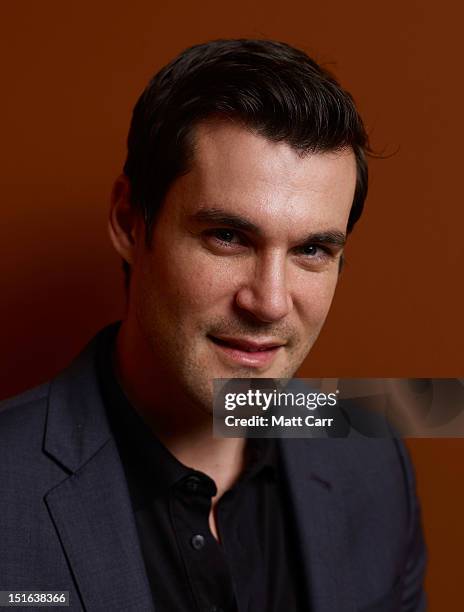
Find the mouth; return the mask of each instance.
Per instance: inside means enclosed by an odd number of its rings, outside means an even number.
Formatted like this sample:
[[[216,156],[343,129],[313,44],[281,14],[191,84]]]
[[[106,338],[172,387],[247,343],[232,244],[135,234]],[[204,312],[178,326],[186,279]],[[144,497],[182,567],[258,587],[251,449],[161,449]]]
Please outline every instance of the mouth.
[[[258,342],[253,340],[222,336],[219,337],[208,335],[208,339],[215,345],[222,356],[226,358],[228,361],[238,365],[257,368],[270,365],[275,358],[278,352],[282,350],[285,343],[281,341],[269,339]]]

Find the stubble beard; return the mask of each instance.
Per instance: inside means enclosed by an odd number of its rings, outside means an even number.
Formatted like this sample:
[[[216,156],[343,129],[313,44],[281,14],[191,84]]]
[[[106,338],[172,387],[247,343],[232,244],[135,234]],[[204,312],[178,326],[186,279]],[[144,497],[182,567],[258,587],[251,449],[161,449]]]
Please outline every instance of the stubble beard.
[[[294,345],[290,348],[282,348],[289,352],[287,364],[282,367],[278,372],[272,372],[272,365],[269,372],[258,373],[254,368],[246,367],[238,367],[232,368],[228,371],[218,372],[211,364],[210,358],[203,363],[192,355],[184,355],[180,377],[182,381],[186,398],[204,415],[213,415],[214,393],[213,378],[207,375],[214,369],[217,378],[258,378],[289,379],[293,377],[311,349],[316,339],[315,337],[305,346]]]

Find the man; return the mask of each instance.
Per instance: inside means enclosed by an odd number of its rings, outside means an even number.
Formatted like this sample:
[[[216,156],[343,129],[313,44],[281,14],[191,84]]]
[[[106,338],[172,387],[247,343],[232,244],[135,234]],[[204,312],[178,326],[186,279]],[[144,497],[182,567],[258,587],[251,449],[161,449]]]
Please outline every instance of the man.
[[[113,245],[122,258],[127,278],[127,313],[121,325],[104,329],[72,366],[54,381],[6,403],[0,415],[0,482],[1,590],[69,591],[72,610],[245,611],[307,610],[312,612],[425,610],[423,590],[424,553],[411,467],[403,447],[397,440],[250,440],[212,437],[213,378],[291,378],[315,342],[328,312],[340,271],[345,240],[361,213],[367,189],[366,134],[351,97],[307,55],[280,42],[231,40],[198,45],[184,52],[154,77],[135,106],[128,142],[128,159],[113,189],[109,229]]]

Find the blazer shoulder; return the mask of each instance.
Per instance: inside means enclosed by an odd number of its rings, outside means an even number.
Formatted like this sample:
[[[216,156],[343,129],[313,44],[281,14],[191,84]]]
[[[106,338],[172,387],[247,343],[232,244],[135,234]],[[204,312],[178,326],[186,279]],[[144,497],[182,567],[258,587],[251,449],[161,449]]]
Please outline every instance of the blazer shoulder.
[[[40,432],[43,436],[43,425],[45,420],[47,404],[51,382],[50,381],[30,389],[20,394],[4,400],[0,402],[0,447],[5,448],[9,440],[11,440],[17,443],[19,435],[24,438],[28,438],[32,432]]]
[[[4,399],[0,401],[0,415],[10,409],[13,408],[22,406],[42,400],[48,396],[51,380],[29,389],[17,395]]]
[[[22,392],[18,395],[0,401],[0,436],[4,427],[9,423],[13,423],[16,421],[23,421],[25,416],[30,416],[41,407],[45,407],[47,403],[47,399],[50,392],[51,380],[47,382]]]

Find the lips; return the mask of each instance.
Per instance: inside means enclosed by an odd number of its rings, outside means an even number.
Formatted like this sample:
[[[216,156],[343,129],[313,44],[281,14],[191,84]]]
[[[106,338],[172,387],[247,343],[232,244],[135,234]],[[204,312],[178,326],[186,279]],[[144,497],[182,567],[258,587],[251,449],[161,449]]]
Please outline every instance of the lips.
[[[285,343],[278,341],[266,341],[258,342],[251,340],[222,336],[217,337],[215,336],[209,336],[214,342],[220,345],[227,346],[250,352],[258,352],[276,348],[283,345]]]
[[[207,336],[213,342],[219,353],[228,363],[232,362],[239,365],[258,368],[269,365],[274,359],[276,355],[285,343],[279,340],[269,339],[258,341],[248,339],[223,336]]]

